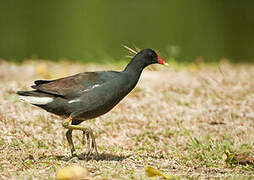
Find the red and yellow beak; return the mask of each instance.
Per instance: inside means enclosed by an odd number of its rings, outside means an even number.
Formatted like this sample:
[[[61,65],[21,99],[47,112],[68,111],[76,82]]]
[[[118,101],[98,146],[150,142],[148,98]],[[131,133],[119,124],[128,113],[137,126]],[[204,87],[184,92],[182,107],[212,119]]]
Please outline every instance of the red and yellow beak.
[[[160,64],[168,66],[168,63],[164,60],[157,54],[158,62]]]

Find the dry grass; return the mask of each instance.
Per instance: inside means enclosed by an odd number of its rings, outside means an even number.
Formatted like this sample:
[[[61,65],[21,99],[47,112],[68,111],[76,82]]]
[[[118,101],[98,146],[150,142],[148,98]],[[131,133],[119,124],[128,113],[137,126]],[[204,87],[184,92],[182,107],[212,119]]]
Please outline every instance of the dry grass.
[[[28,89],[34,79],[56,78],[80,72],[107,69],[116,69],[115,67],[62,62],[56,63],[40,61],[36,62],[28,61],[20,65],[2,62],[0,64],[0,179],[54,179],[56,170],[60,167],[72,164],[79,164],[88,168],[93,178],[101,178],[146,179],[144,171],[145,165],[148,164],[178,178],[231,178],[235,179],[253,177],[254,167],[250,165],[232,165],[223,161],[222,156],[227,150],[232,153],[239,152],[249,152],[254,154],[254,65],[232,65],[228,63],[222,63],[218,66],[203,66],[199,69],[196,65],[181,67],[174,65],[167,69],[163,68],[159,71],[145,71],[136,89],[109,113],[95,120],[91,120],[84,123],[94,129],[99,150],[102,156],[78,161],[65,161],[60,156],[69,156],[70,152],[64,135],[66,130],[62,127],[60,118],[31,105],[18,101],[14,91]],[[85,150],[80,141],[81,133],[76,132],[74,141],[80,154]]]

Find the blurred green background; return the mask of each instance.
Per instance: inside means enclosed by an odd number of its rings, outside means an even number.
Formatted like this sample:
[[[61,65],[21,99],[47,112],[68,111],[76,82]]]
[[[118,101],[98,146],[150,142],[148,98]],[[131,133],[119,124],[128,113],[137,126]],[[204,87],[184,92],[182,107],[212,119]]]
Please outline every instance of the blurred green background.
[[[254,0],[248,0],[241,1],[235,0],[139,0],[95,0],[91,1],[81,0],[76,0],[72,1],[68,0],[0,0],[0,57],[9,60],[13,60],[20,61],[26,58],[39,58],[56,60],[62,58],[67,58],[72,60],[93,61],[101,61],[105,59],[122,59],[126,53],[123,49],[120,44],[124,44],[132,46],[132,43],[141,48],[150,47],[159,51],[162,56],[175,57],[179,60],[184,61],[191,61],[198,57],[202,57],[207,61],[214,61],[224,58],[228,58],[233,61],[242,62],[253,62],[254,56]]]

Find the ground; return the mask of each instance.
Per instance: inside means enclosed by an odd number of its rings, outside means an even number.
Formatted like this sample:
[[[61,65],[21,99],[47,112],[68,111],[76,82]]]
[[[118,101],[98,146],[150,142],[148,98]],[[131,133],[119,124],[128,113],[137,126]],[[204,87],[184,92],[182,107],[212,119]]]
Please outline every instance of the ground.
[[[28,90],[35,79],[49,79],[62,77],[80,72],[108,69],[121,69],[123,64],[115,66],[111,65],[98,65],[64,62],[55,62],[41,61],[26,61],[21,64],[8,63],[4,61],[0,61],[0,179],[54,179],[57,169],[72,164],[77,164],[87,168],[90,172],[90,178],[97,179],[107,178],[130,179],[149,179],[145,174],[145,166],[149,165],[167,174],[180,179],[187,178],[199,179],[216,178],[249,179],[254,178],[254,166],[250,163],[240,164],[227,161],[223,157],[228,154],[233,156],[238,153],[247,153],[254,154],[254,65],[232,64],[226,61],[209,65],[200,63],[183,65],[171,63],[168,68],[157,65],[145,70],[136,88],[110,112],[98,118],[83,123],[94,130],[100,156],[94,156],[81,160],[66,160],[71,155],[65,136],[66,131],[62,126],[62,119],[39,108],[19,101],[15,91],[20,90]],[[85,148],[81,143],[81,132],[75,132],[74,143],[79,153],[85,152]]]

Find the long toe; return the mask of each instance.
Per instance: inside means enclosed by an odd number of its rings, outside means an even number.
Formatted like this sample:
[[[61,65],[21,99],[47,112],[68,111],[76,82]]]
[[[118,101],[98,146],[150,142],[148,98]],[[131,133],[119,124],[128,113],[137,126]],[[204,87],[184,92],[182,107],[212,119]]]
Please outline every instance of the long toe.
[[[75,151],[71,153],[71,157],[77,157],[77,155]]]
[[[76,155],[77,156],[72,156],[69,160],[69,161],[74,162],[75,162],[75,163],[79,161],[79,157]]]

